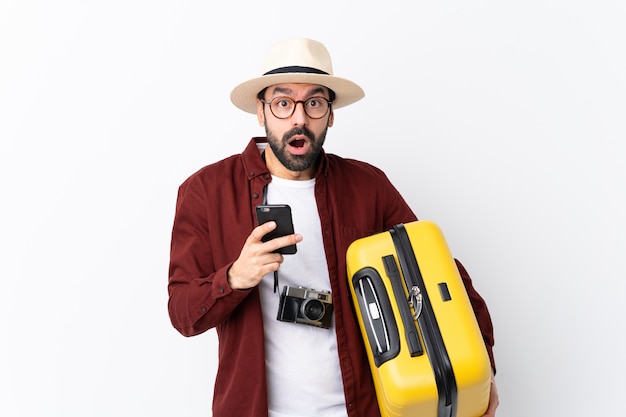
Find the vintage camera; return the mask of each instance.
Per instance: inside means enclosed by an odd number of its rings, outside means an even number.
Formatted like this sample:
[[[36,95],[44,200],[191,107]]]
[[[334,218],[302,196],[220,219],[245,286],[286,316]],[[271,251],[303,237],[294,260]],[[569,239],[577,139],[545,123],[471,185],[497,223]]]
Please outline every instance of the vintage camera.
[[[281,294],[277,319],[282,321],[306,324],[323,328],[330,328],[333,308],[332,301],[332,297],[330,292],[320,292],[302,287],[298,287],[284,286],[283,290]]]

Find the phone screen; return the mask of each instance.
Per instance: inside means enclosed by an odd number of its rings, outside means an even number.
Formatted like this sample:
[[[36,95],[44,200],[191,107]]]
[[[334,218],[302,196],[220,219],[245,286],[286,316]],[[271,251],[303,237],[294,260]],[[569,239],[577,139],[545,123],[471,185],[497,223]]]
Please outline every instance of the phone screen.
[[[260,225],[272,220],[276,222],[277,226],[274,230],[266,234],[262,239],[263,242],[279,237],[287,235],[294,234],[294,228],[292,218],[291,209],[289,205],[283,204],[267,204],[257,206],[256,211],[258,223]],[[297,250],[296,244],[277,249],[275,252],[283,254],[295,254]]]

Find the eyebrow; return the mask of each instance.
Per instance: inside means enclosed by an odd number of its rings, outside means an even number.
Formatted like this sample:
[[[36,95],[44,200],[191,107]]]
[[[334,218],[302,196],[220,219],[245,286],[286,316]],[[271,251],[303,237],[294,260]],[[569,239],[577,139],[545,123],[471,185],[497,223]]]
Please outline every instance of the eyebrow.
[[[271,95],[275,95],[276,93],[289,95],[293,93],[293,90],[289,88],[281,87],[275,87]],[[314,88],[308,92],[307,96],[312,96],[319,93],[323,95],[325,91],[325,87],[320,86]]]

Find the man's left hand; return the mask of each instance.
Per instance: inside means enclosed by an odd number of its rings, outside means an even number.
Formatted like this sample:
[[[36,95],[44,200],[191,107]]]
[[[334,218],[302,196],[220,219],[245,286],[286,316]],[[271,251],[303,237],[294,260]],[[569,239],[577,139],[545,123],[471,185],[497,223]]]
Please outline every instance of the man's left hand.
[[[492,374],[490,392],[490,397],[488,407],[483,417],[495,417],[496,413],[496,409],[499,404],[499,400],[498,393],[494,377]]]

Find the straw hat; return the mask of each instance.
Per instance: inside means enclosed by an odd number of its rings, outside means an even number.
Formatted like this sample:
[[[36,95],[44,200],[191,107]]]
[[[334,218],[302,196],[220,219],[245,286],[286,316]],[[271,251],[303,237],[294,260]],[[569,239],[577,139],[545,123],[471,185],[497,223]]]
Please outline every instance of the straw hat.
[[[240,84],[233,89],[230,98],[234,105],[248,113],[257,113],[257,96],[260,91],[269,86],[286,83],[302,83],[323,85],[333,90],[337,94],[332,107],[336,109],[353,103],[364,97],[364,92],[358,85],[346,79],[335,77],[333,73],[331,58],[325,46],[319,42],[309,39],[291,39],[274,44],[268,51],[264,60],[263,75]]]

